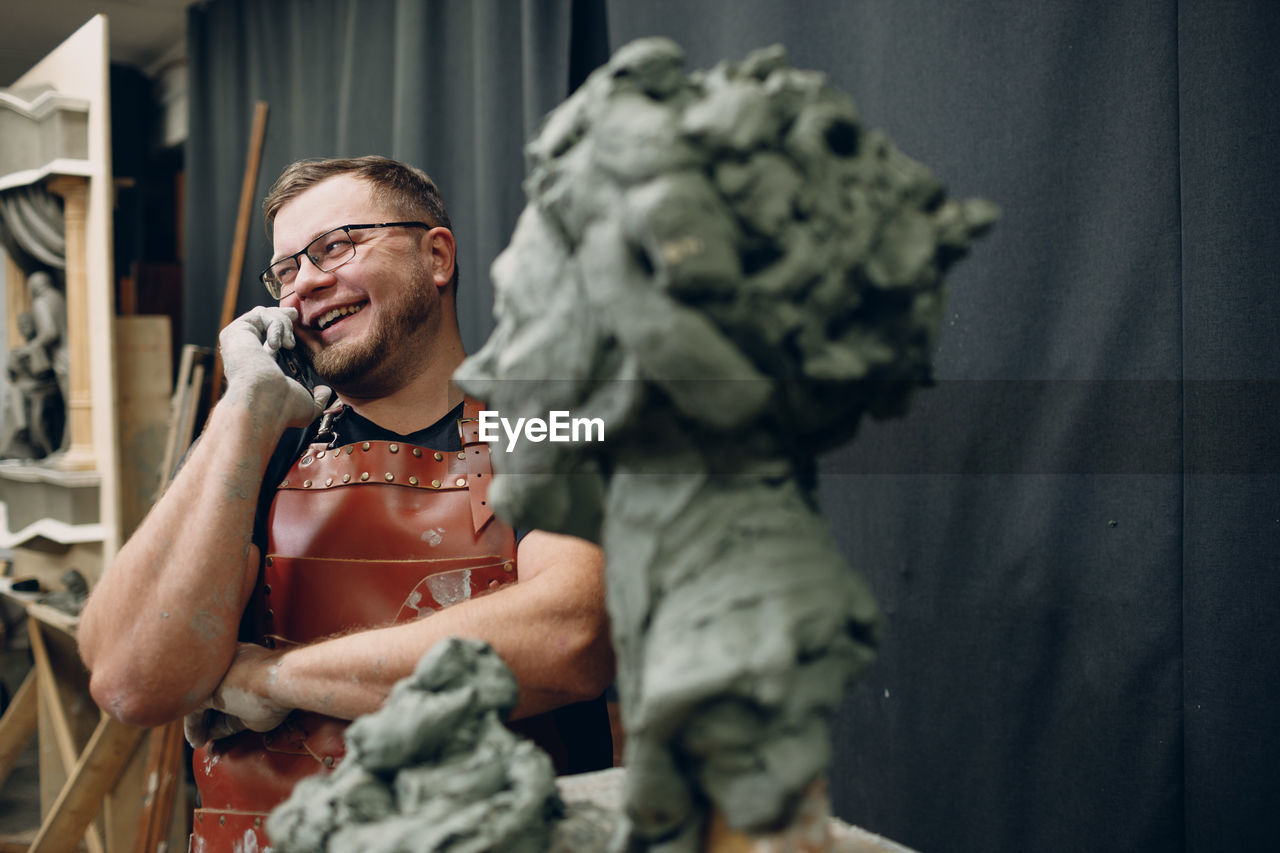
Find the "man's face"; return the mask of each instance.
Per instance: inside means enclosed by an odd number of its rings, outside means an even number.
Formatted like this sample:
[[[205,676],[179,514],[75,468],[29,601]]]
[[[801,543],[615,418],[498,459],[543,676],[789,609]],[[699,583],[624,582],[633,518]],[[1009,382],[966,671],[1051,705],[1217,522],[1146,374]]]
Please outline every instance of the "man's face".
[[[440,297],[433,282],[424,237],[428,232],[419,228],[390,228],[351,231],[349,236],[356,244],[355,258],[330,272],[322,272],[304,256],[292,291],[279,304],[299,310],[297,331],[319,377],[339,390],[350,388],[369,394],[386,393],[388,383],[394,384],[415,352],[423,351],[412,343],[416,334],[433,332],[440,319]],[[318,183],[283,206],[274,221],[274,260],[297,252],[318,236],[339,226],[401,220],[399,216],[374,202],[366,181],[347,174]]]

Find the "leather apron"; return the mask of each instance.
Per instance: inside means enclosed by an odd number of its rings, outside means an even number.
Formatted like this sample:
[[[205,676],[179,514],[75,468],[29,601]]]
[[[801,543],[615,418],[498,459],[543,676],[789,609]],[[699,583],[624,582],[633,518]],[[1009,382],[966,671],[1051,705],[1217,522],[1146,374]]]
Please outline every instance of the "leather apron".
[[[478,439],[478,404],[468,398],[460,424],[462,451],[445,452],[389,441],[366,441],[334,447],[313,442],[280,482],[269,511],[267,550],[258,588],[249,606],[263,644],[270,647],[311,642],[337,633],[409,621],[517,581],[513,529],[494,516],[486,498],[491,469],[488,445]],[[264,850],[269,843],[263,827],[268,812],[287,798],[298,779],[334,767],[344,755],[343,733],[348,721],[295,710],[278,729],[265,733],[246,731],[195,750],[193,765],[202,808],[195,810],[191,851],[215,853],[236,849]],[[524,727],[537,741],[540,728],[558,740],[549,719],[534,717]]]

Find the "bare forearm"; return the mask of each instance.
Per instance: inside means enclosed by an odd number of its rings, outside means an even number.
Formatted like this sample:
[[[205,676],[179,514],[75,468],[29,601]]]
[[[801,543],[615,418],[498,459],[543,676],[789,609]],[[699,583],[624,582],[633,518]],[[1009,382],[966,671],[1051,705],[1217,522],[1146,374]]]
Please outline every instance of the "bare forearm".
[[[520,687],[520,702],[513,716],[522,717],[600,694],[612,677],[612,658],[603,611],[602,590],[589,575],[584,581],[566,585],[563,578],[544,576],[447,609],[412,623],[351,634],[286,651],[255,676],[259,682],[249,689],[265,694],[282,707],[306,709],[349,720],[378,709],[396,681],[411,674],[419,659],[437,642],[449,636],[475,637],[490,643],[515,674]]]
[[[84,612],[79,633],[81,653],[92,674],[94,698],[111,713],[125,719],[139,719],[139,714],[170,718],[179,716],[210,692],[226,670],[236,646],[238,625],[257,570],[249,552],[253,521],[263,470],[280,431],[253,409],[252,400],[230,396],[216,407],[205,434],[173,483],[100,580]]]

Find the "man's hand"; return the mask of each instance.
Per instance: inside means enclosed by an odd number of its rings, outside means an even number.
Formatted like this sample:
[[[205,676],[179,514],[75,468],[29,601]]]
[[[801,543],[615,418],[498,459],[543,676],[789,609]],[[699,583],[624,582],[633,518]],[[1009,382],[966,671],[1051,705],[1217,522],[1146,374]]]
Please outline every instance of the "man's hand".
[[[247,729],[264,732],[274,729],[285,719],[291,709],[279,706],[269,697],[269,687],[276,677],[280,653],[252,644],[240,643],[230,668],[219,685],[201,707],[186,716],[184,720],[184,734],[193,748]]]
[[[311,392],[300,383],[288,378],[275,359],[277,351],[296,347],[293,325],[298,316],[296,309],[258,306],[239,317],[222,330],[218,341],[229,393],[266,393],[269,399],[279,399],[287,426],[306,426],[320,414],[330,394],[328,386],[318,386]]]

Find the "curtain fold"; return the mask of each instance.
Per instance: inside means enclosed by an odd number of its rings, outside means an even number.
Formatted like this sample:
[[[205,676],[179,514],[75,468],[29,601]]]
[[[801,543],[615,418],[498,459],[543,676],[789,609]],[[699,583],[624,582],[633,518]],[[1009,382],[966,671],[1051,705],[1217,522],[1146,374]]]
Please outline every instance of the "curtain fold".
[[[60,201],[40,184],[0,191],[0,238],[13,255],[19,258],[27,257],[36,263],[57,270],[64,270],[66,265],[66,245],[63,213]]]

